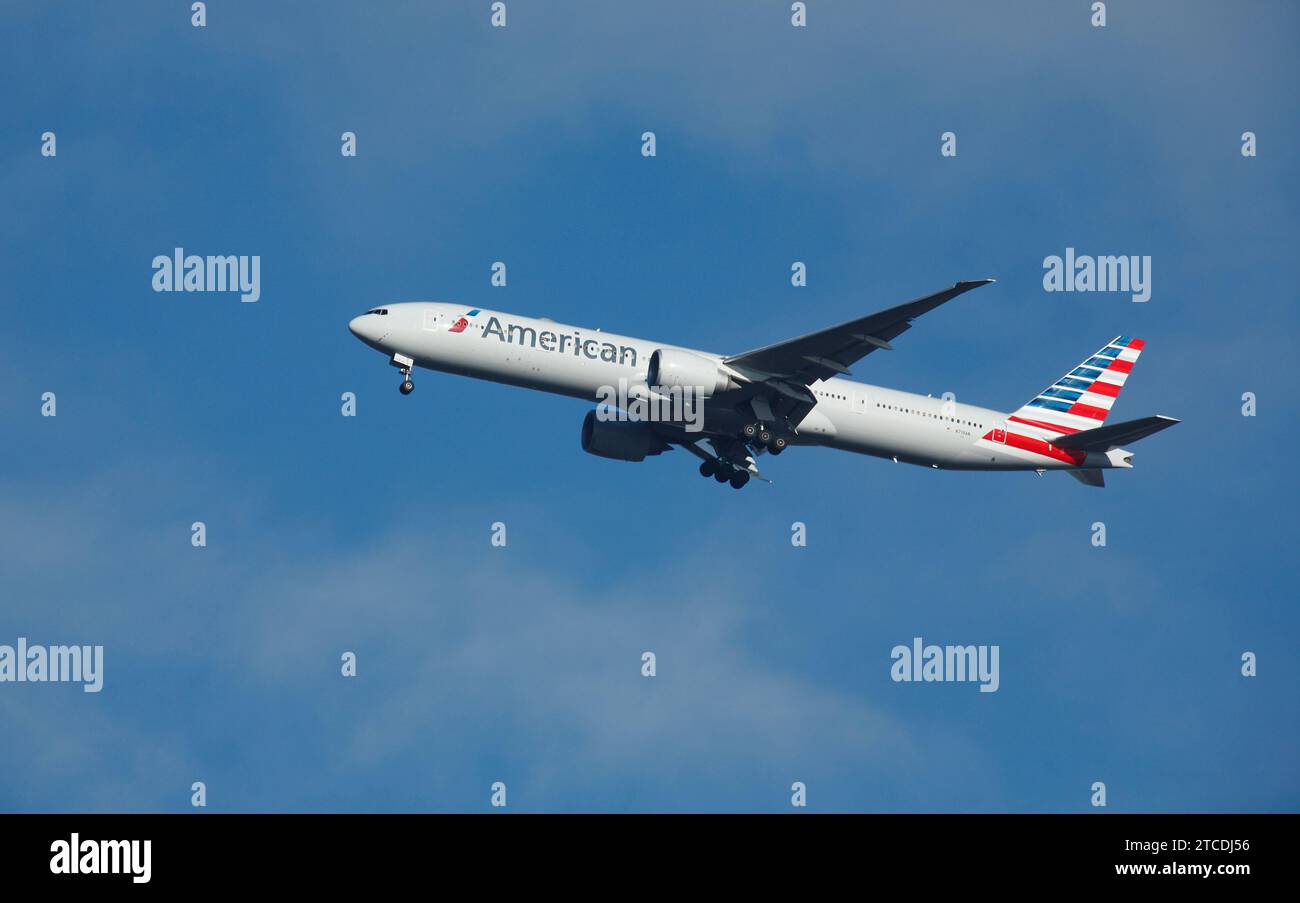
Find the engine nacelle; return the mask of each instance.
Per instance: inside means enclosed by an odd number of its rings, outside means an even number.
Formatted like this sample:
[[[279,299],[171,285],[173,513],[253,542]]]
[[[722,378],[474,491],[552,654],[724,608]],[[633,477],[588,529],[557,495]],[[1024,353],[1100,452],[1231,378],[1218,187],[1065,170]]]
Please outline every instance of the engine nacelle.
[[[669,448],[668,444],[652,430],[648,422],[636,421],[603,420],[597,417],[597,412],[593,410],[587,413],[581,429],[581,446],[583,450],[594,455],[617,460],[638,462],[650,455],[656,455]]]
[[[715,361],[692,353],[673,349],[657,349],[651,355],[647,373],[647,384],[652,387],[691,389],[700,392],[703,398],[711,398],[715,393],[730,389],[739,388],[739,384],[721,369]]]

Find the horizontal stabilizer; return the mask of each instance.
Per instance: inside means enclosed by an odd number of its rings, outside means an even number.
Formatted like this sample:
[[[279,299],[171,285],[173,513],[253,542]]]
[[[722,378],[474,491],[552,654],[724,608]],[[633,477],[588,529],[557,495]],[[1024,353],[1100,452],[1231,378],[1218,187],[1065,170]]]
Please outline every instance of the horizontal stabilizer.
[[[1092,452],[1103,452],[1138,440],[1179,423],[1177,419],[1160,414],[1135,420],[1117,423],[1058,437],[1052,441],[1058,448]],[[1077,476],[1082,472],[1071,471]]]
[[[1104,471],[1097,469],[1078,469],[1065,471],[1085,485],[1103,488],[1105,487]]]

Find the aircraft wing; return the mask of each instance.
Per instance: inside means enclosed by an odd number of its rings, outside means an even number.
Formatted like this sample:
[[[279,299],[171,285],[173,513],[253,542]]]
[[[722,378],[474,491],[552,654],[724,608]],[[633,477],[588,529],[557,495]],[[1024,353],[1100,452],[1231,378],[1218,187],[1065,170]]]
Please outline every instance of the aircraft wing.
[[[802,336],[726,358],[726,364],[755,382],[780,381],[804,387],[831,376],[849,374],[848,366],[876,349],[891,350],[890,341],[910,328],[915,318],[970,290],[995,281],[984,279],[959,282],[949,288],[870,315]]]

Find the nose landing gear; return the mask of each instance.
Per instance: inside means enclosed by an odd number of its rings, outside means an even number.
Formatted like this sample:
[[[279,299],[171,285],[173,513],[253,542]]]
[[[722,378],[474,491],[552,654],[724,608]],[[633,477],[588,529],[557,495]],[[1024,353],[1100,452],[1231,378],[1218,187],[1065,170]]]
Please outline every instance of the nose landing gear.
[[[413,359],[404,355],[395,353],[390,360],[391,365],[398,368],[403,377],[403,381],[398,388],[402,395],[409,395],[414,389],[414,384],[411,378],[411,373],[414,363]]]

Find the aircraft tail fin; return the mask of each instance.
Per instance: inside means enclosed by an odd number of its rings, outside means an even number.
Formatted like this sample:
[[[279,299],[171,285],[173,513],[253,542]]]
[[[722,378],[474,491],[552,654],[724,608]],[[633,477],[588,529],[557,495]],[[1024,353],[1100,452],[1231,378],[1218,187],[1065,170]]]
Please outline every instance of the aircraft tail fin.
[[[1059,436],[1089,431],[1103,424],[1128,377],[1145,344],[1142,339],[1118,336],[1009,416],[1010,421],[1027,425]]]

